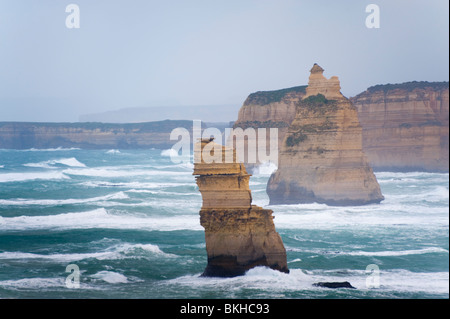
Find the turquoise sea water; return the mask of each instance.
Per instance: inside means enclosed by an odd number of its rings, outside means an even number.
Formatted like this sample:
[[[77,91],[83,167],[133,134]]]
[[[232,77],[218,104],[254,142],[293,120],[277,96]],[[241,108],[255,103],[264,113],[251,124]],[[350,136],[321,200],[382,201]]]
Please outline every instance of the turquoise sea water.
[[[275,225],[285,244],[290,273],[286,274],[260,267],[248,271],[245,276],[233,278],[200,278],[207,263],[203,229],[198,221],[201,197],[192,175],[193,165],[189,163],[173,164],[167,152],[156,150],[137,151],[61,149],[33,150],[24,151],[0,150],[0,298],[449,298],[449,175],[417,172],[405,173],[380,172],[376,175],[386,199],[380,204],[356,207],[335,207],[319,204],[269,206],[265,189],[272,167],[262,167],[253,174],[250,183],[254,204],[273,209]],[[68,288],[65,282],[67,265],[76,265],[80,271],[80,288]],[[358,289],[329,290],[311,285],[320,281],[348,281]],[[379,287],[368,286],[376,274],[365,271],[369,264],[379,268]]]

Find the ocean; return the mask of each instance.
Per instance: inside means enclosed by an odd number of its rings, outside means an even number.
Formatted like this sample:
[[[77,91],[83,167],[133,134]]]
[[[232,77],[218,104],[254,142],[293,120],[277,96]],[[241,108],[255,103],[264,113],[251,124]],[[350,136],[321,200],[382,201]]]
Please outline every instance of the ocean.
[[[252,268],[244,276],[232,278],[210,278],[200,277],[207,263],[204,232],[198,219],[202,200],[195,182],[192,163],[173,164],[167,150],[89,150],[56,148],[44,150],[0,150],[0,298],[199,298],[203,299],[226,298],[449,298],[449,174],[414,172],[376,172],[385,199],[381,204],[353,207],[335,207],[322,204],[270,205],[265,189],[273,167],[265,164],[254,171],[250,181],[254,204],[272,209],[276,229],[281,236],[287,251],[289,275],[263,267]],[[356,289],[331,289],[316,287],[314,283],[323,281],[349,281]]]

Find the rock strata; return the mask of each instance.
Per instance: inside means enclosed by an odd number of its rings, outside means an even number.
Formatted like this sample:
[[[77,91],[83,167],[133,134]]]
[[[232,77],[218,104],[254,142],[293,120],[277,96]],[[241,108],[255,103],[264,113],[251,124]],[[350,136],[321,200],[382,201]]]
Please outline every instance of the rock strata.
[[[281,238],[275,229],[273,221],[272,210],[265,209],[251,204],[252,199],[249,184],[250,175],[246,172],[244,165],[238,162],[235,150],[215,143],[210,139],[204,139],[195,145],[194,156],[194,173],[203,201],[202,207],[200,211],[200,223],[205,229],[205,236],[208,264],[202,276],[229,277],[243,275],[248,269],[258,266],[266,266],[282,272],[289,272],[287,265],[286,252]],[[205,159],[205,146],[214,152],[220,149],[222,161],[208,163]],[[232,162],[225,162],[229,154]]]
[[[329,80],[322,76],[323,69],[316,65],[311,69],[310,83],[305,97],[297,103],[297,109],[295,117],[290,126],[283,142],[280,146],[279,163],[278,169],[270,178],[266,189],[270,199],[270,204],[289,204],[318,202],[333,205],[362,205],[372,203],[379,203],[383,198],[379,185],[366,157],[362,149],[362,129],[359,123],[357,111],[350,101],[339,92],[340,85],[336,76]]]
[[[400,84],[377,85],[350,99],[358,110],[359,119],[363,129],[363,147],[373,168],[379,171],[418,171],[449,172],[449,82],[408,82]]]
[[[363,149],[372,168],[377,171],[416,171],[449,172],[449,82],[426,82],[422,81],[393,84],[376,85],[350,99],[357,109],[360,123],[362,127]],[[320,92],[331,100],[341,95],[339,91],[340,84],[338,77],[333,77],[328,80],[324,77],[319,65],[312,68],[310,87],[302,86],[272,91],[261,91],[250,94],[239,111],[238,118],[234,125],[235,128],[240,127],[244,129],[250,127],[254,128],[267,127],[278,128],[278,143],[280,147],[296,114],[296,104],[305,97],[312,96]],[[242,156],[247,169],[253,167]]]
[[[319,94],[321,94],[330,99],[337,98],[342,98],[343,96],[340,91],[340,82],[337,76],[332,76],[329,80],[323,75],[324,69],[315,63],[310,71],[310,75],[308,85],[306,89],[306,95],[303,97],[305,98]]]
[[[35,148],[40,149],[61,147],[66,148],[99,149],[146,149],[151,148],[166,149],[171,147],[175,142],[169,139],[171,131],[176,128],[183,127],[192,131],[193,121],[177,121],[167,120],[158,122],[136,123],[123,124],[107,123],[43,123],[21,122],[0,122],[0,149],[26,149]]]
[[[260,146],[257,141],[259,132],[257,128],[266,128],[266,145],[268,149],[273,142],[275,137],[270,135],[270,128],[274,128],[278,129],[276,140],[278,147],[280,146],[291,122],[295,114],[296,107],[296,103],[301,100],[306,93],[306,86],[298,86],[285,89],[270,91],[261,91],[250,94],[239,111],[238,118],[233,127],[235,129],[240,128],[244,130],[251,128],[256,130],[256,136],[246,136],[243,142],[244,146],[244,154],[239,154],[247,169],[251,169],[256,165],[260,164],[261,160],[255,155],[251,153],[256,151],[247,145],[251,144]],[[256,158],[256,162],[249,163],[248,158]]]

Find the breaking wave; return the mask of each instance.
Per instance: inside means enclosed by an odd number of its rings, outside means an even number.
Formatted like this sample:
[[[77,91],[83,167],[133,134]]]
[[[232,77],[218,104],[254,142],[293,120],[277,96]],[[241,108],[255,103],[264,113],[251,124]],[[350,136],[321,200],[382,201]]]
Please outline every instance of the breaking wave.
[[[69,253],[65,254],[61,253],[51,254],[43,254],[20,252],[4,252],[0,253],[0,260],[16,260],[26,262],[36,259],[53,262],[67,263],[79,261],[88,259],[105,260],[139,259],[150,259],[155,257],[159,258],[163,257],[170,258],[178,257],[176,255],[163,252],[157,245],[151,244],[135,244],[123,243],[106,248],[103,251],[86,253]]]
[[[13,206],[22,206],[32,205],[51,206],[66,205],[75,204],[82,204],[102,201],[113,200],[127,199],[130,197],[123,192],[116,193],[98,197],[77,199],[61,199],[57,200],[51,199],[0,199],[0,205]]]
[[[201,230],[203,229],[199,224],[197,216],[193,215],[177,215],[176,218],[163,216],[153,217],[124,214],[114,214],[110,213],[104,208],[100,208],[94,210],[83,212],[67,213],[54,215],[38,216],[28,216],[4,217],[0,219],[0,230],[7,231],[15,231],[53,229],[61,230],[80,229],[126,229],[149,230],[171,231],[178,230]]]
[[[0,174],[0,183],[13,182],[19,182],[35,180],[52,180],[71,179],[62,172],[54,172],[38,172],[16,173],[10,173]]]
[[[45,161],[37,163],[33,163],[23,164],[23,165],[28,167],[45,168],[57,168],[54,166],[58,164],[70,167],[86,167],[86,165],[78,161],[76,158],[72,157],[73,158],[64,158],[52,160]]]

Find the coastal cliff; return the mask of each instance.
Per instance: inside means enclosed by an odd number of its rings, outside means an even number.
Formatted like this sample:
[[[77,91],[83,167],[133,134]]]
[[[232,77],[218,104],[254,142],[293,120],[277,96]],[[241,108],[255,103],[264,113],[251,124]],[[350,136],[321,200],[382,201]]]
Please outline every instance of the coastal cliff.
[[[363,129],[363,147],[373,168],[377,170],[396,171],[417,171],[449,172],[449,86],[448,82],[410,82],[401,84],[377,85],[350,99],[358,110],[359,119]]]
[[[174,128],[181,127],[191,130],[193,125],[192,121],[167,121],[125,124],[95,123],[41,123],[19,122],[0,122],[0,148],[9,149],[17,149],[71,147],[87,149],[129,149],[154,148],[166,149],[171,147],[175,142],[170,140],[170,133]]]
[[[309,84],[304,98],[297,103],[296,114],[280,147],[278,170],[270,177],[267,187],[267,191],[271,204],[286,204],[318,202],[333,205],[362,205],[372,203],[379,203],[383,198],[377,180],[362,149],[362,129],[359,123],[357,111],[350,101],[340,93],[340,85],[337,77],[326,79],[323,75],[323,69],[316,64],[312,67]]]
[[[274,137],[270,135],[270,128],[278,128],[278,133],[277,138],[278,146],[280,146],[283,140],[296,111],[296,103],[300,101],[306,93],[306,86],[299,86],[290,88],[272,91],[262,91],[250,94],[244,103],[239,112],[237,121],[233,124],[233,129],[241,128],[245,130],[248,128],[266,128],[266,145],[269,149]],[[253,142],[253,145],[258,145],[257,141],[258,137],[258,132],[256,129],[256,135],[247,137],[243,140],[244,148],[244,154],[239,154],[248,169],[252,169],[257,164],[261,164],[257,157],[248,153],[257,151],[247,146]],[[256,163],[249,163],[248,158],[257,158]]]
[[[281,238],[275,229],[273,221],[272,210],[265,209],[251,204],[252,199],[249,184],[250,175],[246,172],[244,165],[237,161],[236,153],[234,149],[221,146],[208,139],[196,144],[194,156],[194,173],[203,201],[200,216],[200,223],[205,229],[205,236],[208,264],[202,276],[229,277],[243,275],[248,269],[258,266],[266,266],[284,272],[289,272],[287,267],[286,252]],[[219,163],[205,161],[204,155],[205,147],[207,152],[215,152],[217,148],[221,151]],[[227,155],[231,155],[231,161],[226,161]]]
[[[374,171],[416,171],[449,172],[449,82],[407,82],[399,84],[376,85],[349,99],[357,108],[363,139],[363,149]],[[278,145],[281,146],[289,127],[294,119],[296,111],[296,103],[306,96],[306,86],[299,86],[294,88],[272,91],[263,91],[250,94],[239,111],[238,118],[233,127],[243,128],[274,127],[278,128]],[[317,88],[309,92],[310,95],[319,92]],[[331,86],[340,85],[334,81]],[[246,167],[254,167],[247,164],[244,159]]]

